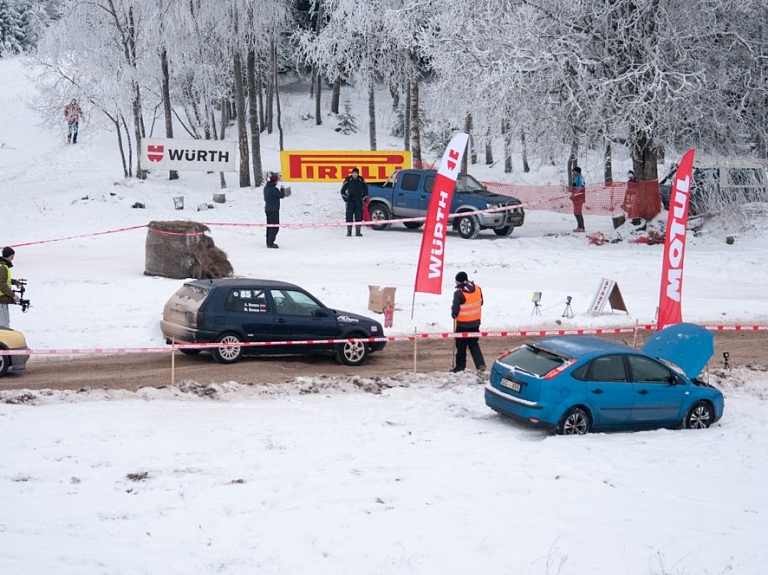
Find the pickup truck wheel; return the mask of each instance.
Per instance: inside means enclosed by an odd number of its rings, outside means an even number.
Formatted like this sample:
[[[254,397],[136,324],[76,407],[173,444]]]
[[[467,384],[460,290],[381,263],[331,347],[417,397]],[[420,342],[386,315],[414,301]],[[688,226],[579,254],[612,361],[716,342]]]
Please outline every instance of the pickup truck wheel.
[[[375,202],[369,206],[369,213],[372,222],[391,220],[391,215],[389,210],[383,203]],[[389,228],[391,224],[372,224],[370,227],[375,230],[379,231],[384,230]]]
[[[404,226],[409,229],[417,229],[421,228],[424,224],[424,222],[403,222]]]
[[[511,234],[514,228],[513,226],[503,226],[505,227],[498,228],[494,228],[494,233],[499,236],[507,236]]]
[[[459,218],[456,224],[456,228],[460,236],[465,239],[473,239],[478,236],[480,229],[480,225],[477,216],[473,215]]]

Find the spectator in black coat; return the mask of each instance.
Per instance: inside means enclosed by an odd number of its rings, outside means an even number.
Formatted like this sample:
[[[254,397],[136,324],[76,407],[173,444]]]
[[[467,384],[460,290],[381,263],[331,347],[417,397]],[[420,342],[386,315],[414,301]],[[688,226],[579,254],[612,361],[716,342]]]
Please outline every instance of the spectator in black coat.
[[[280,201],[287,196],[283,186],[277,187],[278,175],[272,174],[266,184],[263,191],[267,224],[266,233],[266,247],[275,249],[279,247],[275,242],[279,229],[279,221]]]
[[[363,218],[363,212],[364,198],[368,196],[368,188],[366,183],[362,177],[360,177],[358,168],[353,168],[351,174],[345,179],[341,189],[341,195],[346,205],[346,222],[350,224],[353,222],[361,222]],[[356,225],[356,236],[362,236],[361,229],[362,225]],[[352,224],[347,226],[347,236],[352,236]]]

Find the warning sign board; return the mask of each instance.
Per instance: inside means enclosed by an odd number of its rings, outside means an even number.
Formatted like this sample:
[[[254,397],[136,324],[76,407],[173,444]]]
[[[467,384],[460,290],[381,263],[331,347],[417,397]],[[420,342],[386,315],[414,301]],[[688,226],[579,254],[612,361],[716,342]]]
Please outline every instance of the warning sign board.
[[[610,303],[612,311],[620,310],[628,313],[627,307],[624,301],[617,282],[613,280],[602,278],[597,290],[590,305],[589,314],[598,315],[604,310],[606,303]]]

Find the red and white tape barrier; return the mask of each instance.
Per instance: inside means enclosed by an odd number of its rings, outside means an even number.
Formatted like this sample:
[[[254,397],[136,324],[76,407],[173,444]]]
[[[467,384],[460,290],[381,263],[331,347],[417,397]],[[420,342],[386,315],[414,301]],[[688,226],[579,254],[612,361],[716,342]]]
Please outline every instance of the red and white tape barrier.
[[[450,332],[428,333],[383,337],[340,339],[317,339],[263,342],[243,342],[236,344],[208,343],[188,344],[175,344],[162,347],[144,347],[44,349],[14,350],[0,350],[0,355],[77,355],[81,356],[167,353],[183,349],[208,349],[226,347],[255,347],[284,346],[327,345],[359,341],[373,343],[466,338],[470,337],[481,338],[512,337],[538,337],[568,335],[601,335],[630,333],[656,330],[656,325],[646,324],[637,327],[534,330],[487,331],[479,332]],[[768,331],[768,325],[701,325],[706,329],[712,331]]]

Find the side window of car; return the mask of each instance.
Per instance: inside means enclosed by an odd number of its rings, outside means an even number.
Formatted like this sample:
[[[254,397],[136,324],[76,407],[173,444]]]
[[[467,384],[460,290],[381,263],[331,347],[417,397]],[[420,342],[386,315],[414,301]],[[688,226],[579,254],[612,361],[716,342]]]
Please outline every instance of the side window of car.
[[[425,192],[431,194],[431,193],[433,189],[435,180],[435,176],[431,175],[429,175],[425,177],[425,179],[424,188]]]
[[[645,383],[673,383],[675,379],[673,374],[669,368],[649,358],[639,356],[629,355],[629,362],[633,381]]]
[[[252,313],[267,313],[269,310],[265,290],[235,288],[230,290],[225,303],[225,307],[226,311]]]
[[[421,175],[417,173],[407,173],[403,175],[401,183],[401,189],[407,191],[416,191],[419,189],[419,185],[421,177]]]
[[[622,382],[627,381],[625,366],[622,355],[617,354],[598,357],[592,360],[589,368],[586,373],[586,380],[598,382]]]
[[[275,304],[275,309],[278,314],[287,315],[314,316],[318,315],[315,311],[321,308],[313,299],[303,292],[292,290],[271,290],[271,294]]]

